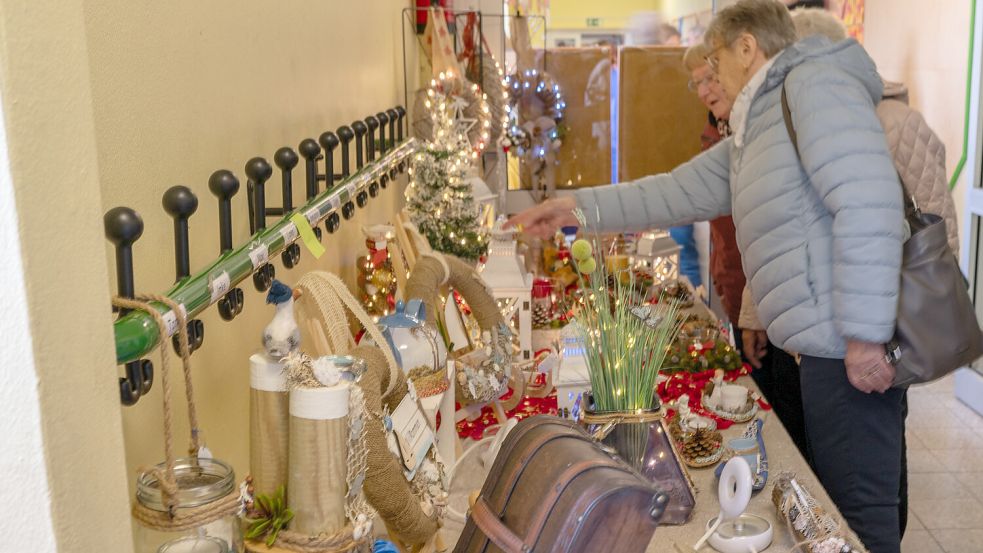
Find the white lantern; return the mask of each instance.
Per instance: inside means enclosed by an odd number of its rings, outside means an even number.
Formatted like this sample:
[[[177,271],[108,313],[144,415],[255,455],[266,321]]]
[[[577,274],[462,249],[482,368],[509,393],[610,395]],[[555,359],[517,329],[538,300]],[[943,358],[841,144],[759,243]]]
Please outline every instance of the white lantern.
[[[681,248],[666,231],[648,231],[640,234],[636,240],[634,252],[630,254],[630,260],[633,267],[646,272],[652,275],[656,284],[662,284],[677,280],[679,275],[679,255]]]
[[[507,323],[511,324],[513,332],[519,337],[520,351],[518,361],[529,361],[531,357],[531,330],[532,325],[531,304],[532,274],[525,271],[525,266],[517,252],[516,234],[514,230],[505,231],[501,229],[502,220],[498,220],[490,234],[488,257],[481,271],[482,278],[490,289]]]
[[[484,180],[477,176],[473,176],[469,178],[473,198],[479,209],[479,222],[484,229],[493,229],[496,219],[496,204],[499,196],[493,193]]]

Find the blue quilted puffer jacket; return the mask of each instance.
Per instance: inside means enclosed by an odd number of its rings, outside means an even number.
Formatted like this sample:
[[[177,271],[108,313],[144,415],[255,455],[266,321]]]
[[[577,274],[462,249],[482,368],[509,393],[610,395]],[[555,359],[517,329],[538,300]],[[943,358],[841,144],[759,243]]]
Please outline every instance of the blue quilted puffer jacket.
[[[579,190],[576,197],[588,220],[600,230],[636,230],[677,225],[732,213],[749,287],[771,341],[784,349],[816,357],[844,358],[847,339],[884,344],[892,338],[895,326],[904,230],[901,188],[875,108],[882,96],[882,82],[870,57],[853,39],[833,44],[817,36],[784,49],[750,104],[743,149],[728,139],[667,174],[646,177],[629,183]],[[784,81],[802,161],[797,155],[784,124],[780,99]]]

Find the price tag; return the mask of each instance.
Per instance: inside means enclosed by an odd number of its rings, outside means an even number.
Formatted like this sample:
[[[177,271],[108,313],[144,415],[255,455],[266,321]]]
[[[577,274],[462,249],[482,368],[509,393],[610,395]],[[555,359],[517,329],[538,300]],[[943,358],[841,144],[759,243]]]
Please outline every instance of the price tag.
[[[311,226],[316,226],[320,217],[319,211],[315,208],[313,208],[306,213],[306,218]]]
[[[268,247],[264,244],[261,244],[251,250],[250,250],[248,254],[252,262],[253,269],[256,269],[263,265],[268,261],[269,257]]]
[[[177,332],[178,326],[178,319],[177,314],[172,310],[170,310],[162,315],[163,322],[164,321],[168,336],[173,336]]]
[[[214,277],[209,283],[209,287],[211,294],[211,302],[215,302],[226,294],[230,289],[231,285],[229,276],[227,272],[223,271],[222,273]]]
[[[285,246],[291,244],[297,239],[298,235],[297,227],[293,223],[289,223],[280,230],[280,233],[283,238]]]
[[[168,336],[172,336],[178,332],[178,322],[179,320],[177,314],[172,310],[168,310],[167,312],[162,314],[162,318],[165,324]],[[179,304],[178,306],[184,319],[187,320],[187,310],[183,304]]]

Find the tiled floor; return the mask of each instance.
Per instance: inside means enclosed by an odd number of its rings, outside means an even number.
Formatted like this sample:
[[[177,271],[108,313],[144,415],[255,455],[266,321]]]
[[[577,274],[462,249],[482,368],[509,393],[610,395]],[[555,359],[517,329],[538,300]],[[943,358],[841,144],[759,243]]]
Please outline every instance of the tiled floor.
[[[904,553],[983,553],[983,418],[957,400],[953,394],[953,380],[951,376],[938,382],[909,390],[909,415],[907,421],[909,484],[909,522],[902,548]]]

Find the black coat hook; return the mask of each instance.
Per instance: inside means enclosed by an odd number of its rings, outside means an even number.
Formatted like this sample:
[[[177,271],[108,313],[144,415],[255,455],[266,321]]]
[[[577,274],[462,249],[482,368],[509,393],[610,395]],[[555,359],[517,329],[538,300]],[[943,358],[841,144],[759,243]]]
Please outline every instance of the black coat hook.
[[[395,148],[397,143],[396,136],[396,129],[398,114],[394,108],[389,108],[391,109],[385,110],[389,120],[389,131],[388,135],[391,146],[391,148]]]
[[[402,106],[396,106],[395,110],[397,114],[398,121],[397,128],[397,141],[401,143],[404,139],[404,121],[406,114],[406,109]]]
[[[378,196],[380,187],[378,181],[373,181],[368,188],[369,195],[374,198]]]
[[[386,137],[386,128],[389,121],[389,116],[384,112],[380,112],[375,115],[379,123],[379,139],[380,145],[379,149],[380,153],[380,157],[384,156],[389,149]]]
[[[388,175],[384,174],[379,177],[379,183],[382,189],[386,189],[388,185],[389,179]]]
[[[350,144],[355,137],[353,129],[347,126],[342,126],[335,130],[341,142],[341,178],[344,179],[349,177],[351,173],[350,166]]]
[[[325,226],[326,230],[330,233],[334,233],[339,228],[340,224],[340,218],[337,212],[333,212],[328,215],[325,221]]]
[[[356,154],[356,170],[361,169],[364,165],[364,158],[363,153],[364,147],[364,138],[368,130],[367,125],[362,120],[357,120],[351,124],[355,136]]]
[[[368,133],[366,136],[367,160],[371,162],[375,160],[375,130],[380,127],[380,121],[374,116],[371,115],[365,118],[365,123],[368,128]]]
[[[301,155],[305,160],[306,192],[306,199],[309,201],[317,196],[319,192],[317,168],[317,160],[318,156],[321,152],[321,148],[315,140],[309,138],[302,141],[298,148]],[[320,227],[314,226],[313,230],[318,240],[322,240],[322,233]]]
[[[272,167],[263,157],[254,157],[247,162],[244,169],[248,179],[247,186],[253,208],[251,211],[253,226],[252,230],[254,234],[266,229],[265,183],[272,175]],[[254,266],[253,279],[254,285],[259,292],[264,292],[270,288],[275,277],[275,269],[273,265],[267,262],[268,256],[256,257],[254,262],[260,265]]]
[[[283,208],[275,215],[287,215],[293,211],[292,194],[292,171],[297,165],[299,161],[298,155],[289,147],[282,147],[274,155],[274,162],[281,171],[282,175],[282,188]],[[300,259],[300,247],[297,243],[287,244],[281,255],[281,259],[285,267],[289,269],[297,265]],[[272,215],[275,209],[267,209],[267,215]]]
[[[334,173],[334,151],[340,143],[338,136],[334,132],[326,131],[319,136],[319,145],[324,149],[325,169],[324,178],[326,189],[330,190],[333,187],[336,175]]]
[[[162,199],[162,206],[174,221],[175,267],[175,282],[180,281],[190,275],[189,244],[189,228],[188,219],[196,212],[198,205],[198,200],[195,194],[188,188],[184,186],[173,186],[165,192]],[[204,328],[202,320],[194,319],[187,322],[187,327],[190,352],[194,352],[202,346],[204,337]],[[177,333],[172,338],[172,344],[176,352],[180,353],[180,347]]]
[[[220,253],[224,253],[233,249],[232,236],[231,199],[239,190],[239,181],[229,170],[218,170],[213,173],[209,179],[209,190],[219,199]],[[220,314],[225,321],[232,321],[242,310],[245,296],[240,288],[232,288],[217,302]]]
[[[104,231],[107,239],[115,245],[117,276],[117,294],[121,297],[130,298],[134,296],[132,245],[141,237],[144,226],[142,219],[134,210],[126,207],[117,207],[108,211],[104,217]],[[119,378],[120,401],[125,405],[134,405],[141,396],[149,392],[153,382],[153,364],[148,360],[137,360],[124,364],[125,376]],[[126,313],[127,309],[120,309],[121,316]]]

